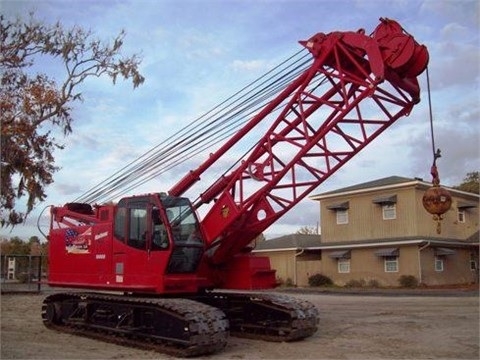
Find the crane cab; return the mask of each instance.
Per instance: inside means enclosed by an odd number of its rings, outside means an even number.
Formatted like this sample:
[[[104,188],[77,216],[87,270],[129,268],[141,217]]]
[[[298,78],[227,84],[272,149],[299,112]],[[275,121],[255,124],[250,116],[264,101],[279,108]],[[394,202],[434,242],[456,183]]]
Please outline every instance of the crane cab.
[[[93,208],[87,204],[72,203],[52,208],[52,219],[49,240],[49,258],[57,260],[50,263],[48,283],[53,286],[74,287],[147,293],[193,293],[208,285],[206,279],[198,276],[197,271],[204,253],[204,241],[198,220],[190,202],[187,198],[169,196],[165,194],[151,194],[123,198],[115,205],[104,205]]]

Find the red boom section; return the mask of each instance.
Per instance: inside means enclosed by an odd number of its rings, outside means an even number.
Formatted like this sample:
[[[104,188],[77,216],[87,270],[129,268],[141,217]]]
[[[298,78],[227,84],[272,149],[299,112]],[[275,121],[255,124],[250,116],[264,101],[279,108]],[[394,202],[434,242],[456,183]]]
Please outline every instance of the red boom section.
[[[216,200],[202,222],[213,264],[224,263],[239,252],[255,238],[305,197],[398,119],[409,114],[415,104],[419,102],[420,89],[416,77],[425,70],[428,63],[428,53],[425,47],[419,44],[394,21],[381,18],[381,23],[369,37],[362,30],[355,32],[336,32],[328,34],[319,33],[308,40],[300,42],[314,55],[312,65],[287,87],[240,131],[196,170],[191,172],[169,192],[178,196],[200,178],[201,173],[221,157],[224,152],[261,122],[268,122],[269,128],[236,169],[221,178],[202,194],[196,206]]]

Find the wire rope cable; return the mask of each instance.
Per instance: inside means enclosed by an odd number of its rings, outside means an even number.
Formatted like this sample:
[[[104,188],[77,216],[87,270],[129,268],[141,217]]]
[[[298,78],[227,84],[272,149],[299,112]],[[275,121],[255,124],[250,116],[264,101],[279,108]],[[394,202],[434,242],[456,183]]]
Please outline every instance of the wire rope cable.
[[[111,201],[124,193],[149,181],[166,171],[170,170],[213,146],[218,144],[227,139],[249,120],[251,116],[271,101],[275,94],[308,68],[311,59],[304,50],[300,50],[263,75],[229,97],[173,134],[168,141],[160,143],[123,167],[108,178],[88,190],[74,201],[90,203]]]

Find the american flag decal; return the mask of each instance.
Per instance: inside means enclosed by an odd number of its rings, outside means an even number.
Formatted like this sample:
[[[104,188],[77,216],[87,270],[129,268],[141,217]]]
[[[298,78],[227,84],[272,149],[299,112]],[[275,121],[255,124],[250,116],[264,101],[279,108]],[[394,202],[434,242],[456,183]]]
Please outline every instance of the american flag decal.
[[[73,242],[78,235],[78,233],[73,229],[67,229],[65,233],[65,240],[66,246],[70,246],[74,243]]]

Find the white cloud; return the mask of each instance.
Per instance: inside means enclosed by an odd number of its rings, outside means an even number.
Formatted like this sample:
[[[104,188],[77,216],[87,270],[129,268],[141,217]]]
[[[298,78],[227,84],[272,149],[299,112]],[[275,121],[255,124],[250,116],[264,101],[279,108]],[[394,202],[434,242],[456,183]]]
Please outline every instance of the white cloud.
[[[234,60],[230,67],[232,67],[234,71],[254,71],[265,70],[267,69],[266,62],[267,61],[261,60]]]
[[[478,27],[479,2],[475,0],[448,1],[426,0],[422,2],[420,16],[429,16],[433,18],[437,18],[441,21],[449,20],[461,23],[476,24]]]
[[[457,23],[450,23],[445,25],[441,31],[442,37],[443,38],[448,41],[456,41],[459,37],[463,37],[467,36],[468,32],[468,28],[464,26]]]
[[[432,46],[430,67],[430,74],[431,78],[432,90],[444,89],[448,87],[465,84],[470,86],[470,92],[465,93],[466,96],[470,96],[472,91],[478,95],[478,89],[477,85],[479,80],[479,72],[480,68],[478,46],[452,41],[435,44],[436,45]]]

